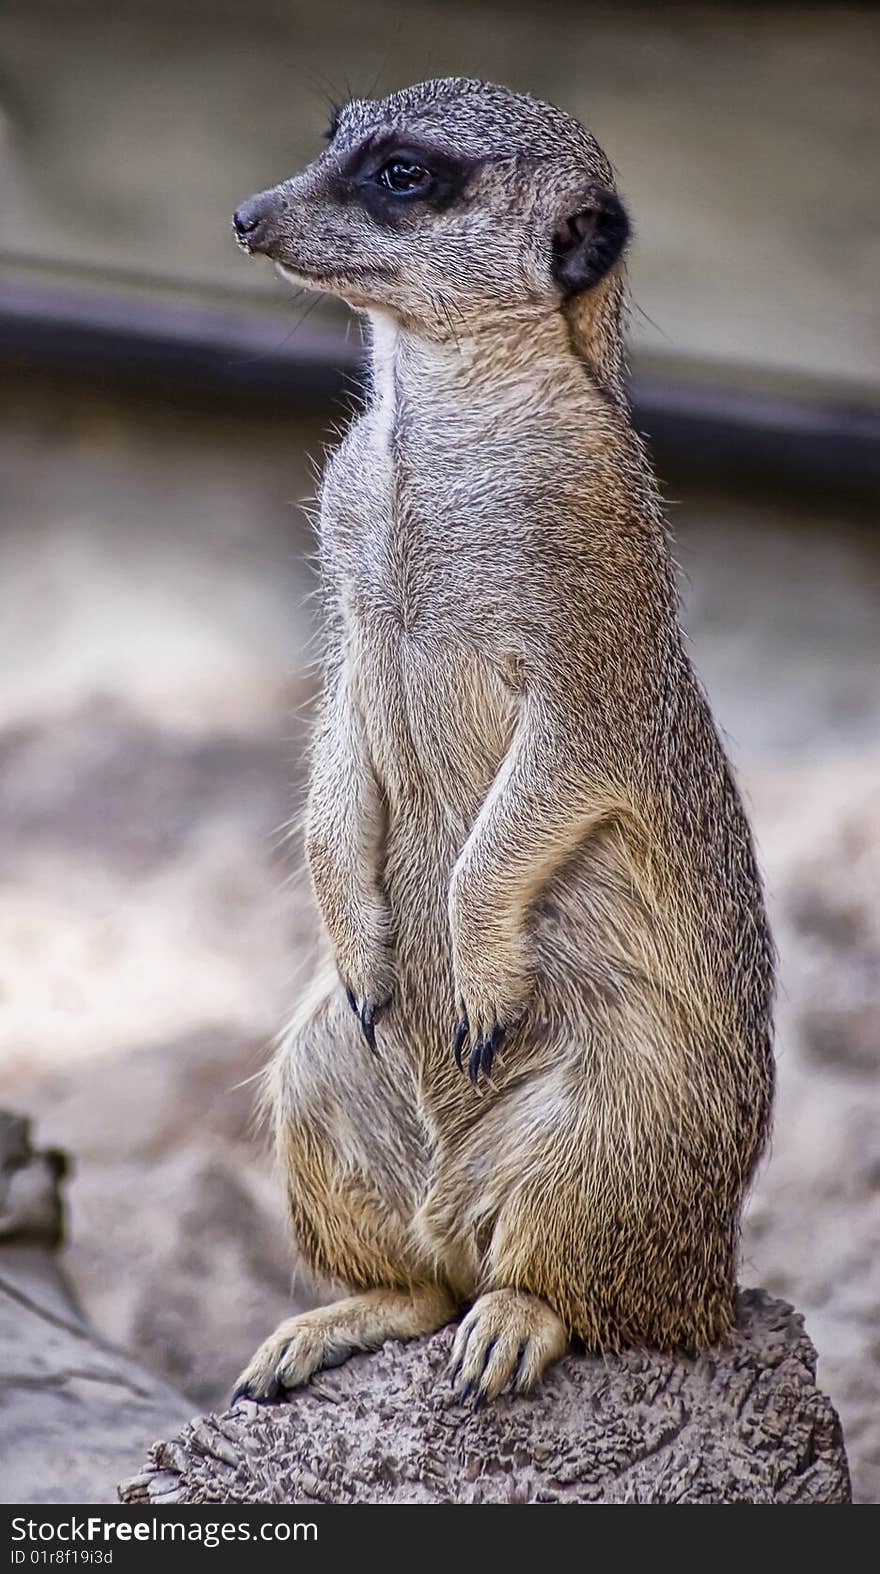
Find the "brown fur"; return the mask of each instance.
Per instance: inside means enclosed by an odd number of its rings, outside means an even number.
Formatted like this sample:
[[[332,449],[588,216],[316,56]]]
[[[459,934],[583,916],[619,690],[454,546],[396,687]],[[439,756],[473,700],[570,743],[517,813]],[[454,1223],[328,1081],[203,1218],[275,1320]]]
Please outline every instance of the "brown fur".
[[[453,1370],[464,1391],[491,1398],[508,1381],[528,1387],[574,1334],[595,1351],[632,1341],[695,1348],[724,1337],[732,1323],[739,1208],[768,1129],[773,1077],[771,1051],[772,952],[748,825],[709,712],[682,645],[665,529],[644,449],[632,425],[623,385],[621,262],[573,297],[557,285],[552,242],[562,220],[614,186],[609,165],[591,137],[560,111],[487,84],[449,80],[346,106],[328,150],[306,172],[259,199],[267,217],[246,241],[300,281],[332,290],[371,318],[373,391],[324,473],[319,521],[328,633],[325,703],[314,746],[306,848],[334,959],[287,1034],[273,1072],[273,1104],[296,1236],[311,1265],[363,1294],[283,1326],[259,1351],[240,1382],[246,1392],[269,1395],[346,1352],[433,1328],[477,1298],[457,1340]],[[458,200],[377,219],[348,180],[353,148],[386,131],[472,161]],[[451,1044],[461,1017],[477,1086],[456,1067]]]

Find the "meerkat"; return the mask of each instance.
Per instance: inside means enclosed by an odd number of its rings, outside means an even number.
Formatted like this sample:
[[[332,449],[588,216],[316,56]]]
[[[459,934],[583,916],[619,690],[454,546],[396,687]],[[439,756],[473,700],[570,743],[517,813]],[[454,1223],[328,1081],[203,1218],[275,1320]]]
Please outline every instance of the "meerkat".
[[[773,954],[749,826],[705,699],[683,646],[667,534],[653,474],[627,404],[622,326],[627,219],[608,161],[589,132],[558,108],[478,80],[444,79],[340,109],[323,152],[304,172],[247,201],[233,218],[238,240],[298,285],[338,295],[368,321],[372,363],[366,406],[328,462],[320,490],[320,548],[326,620],[325,696],[314,739],[304,843],[329,955],[279,1049],[270,1092],[295,1238],[313,1270],[347,1287],[347,1298],[284,1322],[255,1353],[235,1392],[269,1400],[358,1351],[437,1330],[468,1307],[454,1339],[450,1372],[459,1395],[473,1404],[531,1386],[574,1339],[598,1353],[633,1343],[692,1350],[725,1338],[733,1323],[741,1201],[766,1138],[771,1107]]]

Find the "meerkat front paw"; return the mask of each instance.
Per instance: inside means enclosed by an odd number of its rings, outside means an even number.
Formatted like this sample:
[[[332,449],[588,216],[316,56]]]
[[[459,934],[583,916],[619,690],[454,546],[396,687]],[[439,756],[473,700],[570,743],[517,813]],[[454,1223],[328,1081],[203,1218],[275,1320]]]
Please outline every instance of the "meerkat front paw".
[[[474,1409],[495,1398],[508,1383],[513,1392],[521,1393],[530,1390],[548,1365],[566,1352],[570,1342],[561,1320],[546,1302],[528,1292],[502,1289],[481,1295],[460,1325],[454,1342],[449,1368],[450,1378],[461,1402],[470,1401]]]
[[[393,926],[387,900],[377,880],[361,867],[357,846],[349,846],[347,859],[337,840],[313,822],[306,836],[306,851],[312,881],[342,986],[370,1049],[376,1051],[376,1022],[391,1001],[395,980]]]
[[[469,1018],[465,1011],[458,1022],[453,1043],[453,1053],[458,1070],[463,1072],[465,1050],[468,1049],[468,1074],[472,1083],[477,1086],[481,1075],[486,1079],[490,1077],[496,1054],[503,1048],[508,1030],[501,1024],[495,1021],[488,1033],[472,1036]]]
[[[376,1023],[390,1004],[394,994],[394,964],[390,945],[377,935],[370,943],[337,951],[337,967],[349,1005],[359,1022],[365,1039],[370,1049],[376,1054]]]
[[[377,1055],[375,1024],[392,1000],[392,992],[390,986],[377,988],[363,987],[359,990],[352,987],[347,981],[342,980],[349,1006],[359,1022],[365,1039],[371,1051]]]
[[[454,1057],[459,1070],[464,1070],[467,1052],[467,1071],[473,1086],[490,1077],[496,1057],[502,1052],[509,1035],[525,1015],[528,988],[506,957],[486,958],[485,952],[471,952],[466,962],[467,953],[460,942],[455,948],[455,970],[458,1017],[453,1044]],[[483,979],[492,979],[496,987],[488,989]],[[475,965],[478,961],[481,965],[479,973]],[[482,973],[483,965],[489,969]]]
[[[467,1051],[467,1071],[473,1086],[478,1086],[480,1078],[489,1079],[496,1058],[503,1050],[509,1036],[525,1016],[525,990],[508,989],[491,999],[463,982],[458,982],[458,1019],[453,1042],[453,1052],[458,1070],[464,1070]]]
[[[476,883],[463,868],[454,873],[449,892],[449,913],[458,1019],[452,1048],[458,1069],[463,1070],[467,1048],[467,1071],[475,1087],[482,1077],[489,1078],[495,1060],[515,1026],[524,1018],[531,989],[522,936],[516,924],[497,912],[488,916],[476,890]]]

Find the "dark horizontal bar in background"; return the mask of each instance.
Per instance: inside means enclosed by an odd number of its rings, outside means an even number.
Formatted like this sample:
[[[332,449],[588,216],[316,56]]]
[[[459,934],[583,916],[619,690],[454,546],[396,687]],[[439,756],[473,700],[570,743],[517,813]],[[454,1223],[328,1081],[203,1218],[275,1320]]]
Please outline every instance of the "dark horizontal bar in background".
[[[194,394],[249,401],[270,401],[275,408],[331,399],[357,390],[362,358],[357,334],[347,336],[334,326],[305,321],[292,329],[290,318],[256,309],[98,292],[17,279],[3,282],[0,294],[0,364],[35,371],[83,374],[103,383],[151,389],[171,398]],[[740,486],[754,481],[784,493],[820,493],[858,502],[876,498],[880,489],[880,408],[830,398],[798,397],[660,375],[635,375],[632,386],[635,421],[648,438],[661,470],[713,481],[731,478]]]

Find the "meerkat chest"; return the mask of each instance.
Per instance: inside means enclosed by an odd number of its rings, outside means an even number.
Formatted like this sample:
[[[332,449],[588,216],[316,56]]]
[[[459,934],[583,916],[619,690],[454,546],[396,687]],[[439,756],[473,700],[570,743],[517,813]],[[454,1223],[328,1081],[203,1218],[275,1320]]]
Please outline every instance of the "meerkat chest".
[[[401,453],[382,424],[381,413],[374,412],[355,426],[330,462],[323,483],[321,516],[326,558],[343,597],[349,616],[437,648],[445,643],[466,646],[504,664],[525,574],[514,477],[501,461],[471,451],[439,459],[413,442]]]
[[[466,522],[446,507],[431,513],[428,499],[411,486],[401,485],[400,475],[375,446],[354,442],[334,463],[321,500],[326,563],[342,617],[354,688],[379,774],[392,800],[408,799],[417,780],[456,815],[467,816],[488,785],[509,743],[519,703],[515,663],[510,650],[510,627],[488,613],[493,584],[475,571]]]

